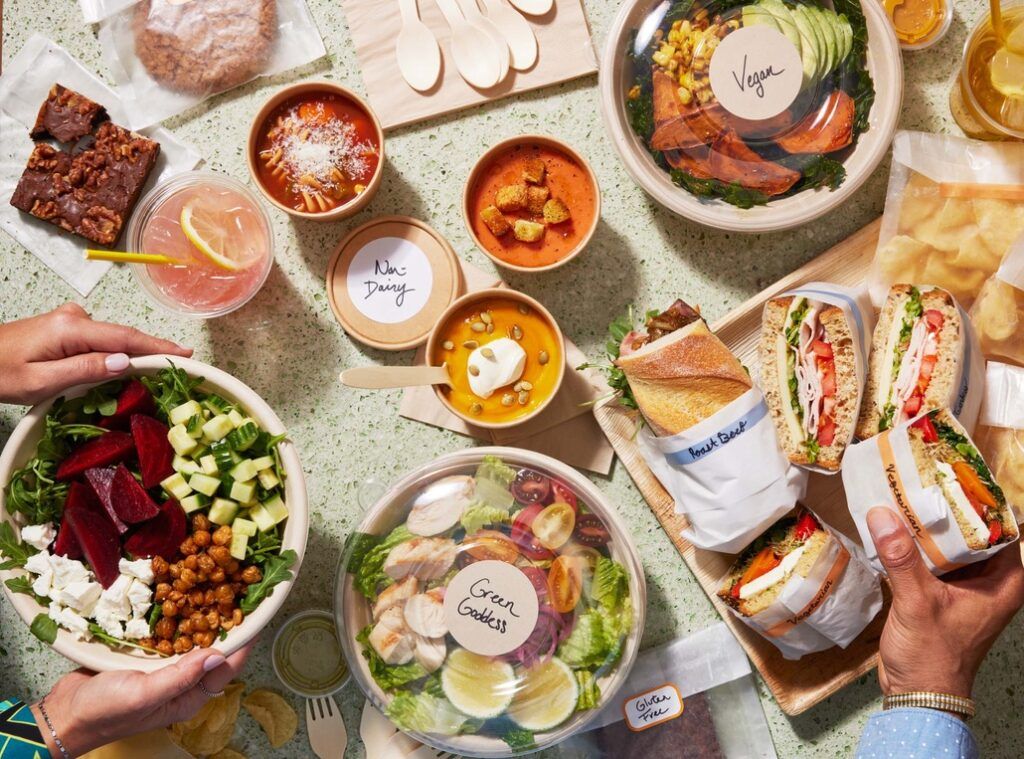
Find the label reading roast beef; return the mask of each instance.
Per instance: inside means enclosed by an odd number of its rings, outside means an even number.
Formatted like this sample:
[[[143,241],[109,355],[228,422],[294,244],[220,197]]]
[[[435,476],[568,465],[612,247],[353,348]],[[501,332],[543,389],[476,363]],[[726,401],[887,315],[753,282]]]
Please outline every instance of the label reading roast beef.
[[[486,656],[499,656],[513,651],[525,642],[535,628],[538,615],[537,593],[527,576],[515,566],[502,561],[486,560],[470,564],[456,575],[446,589],[444,601],[444,613],[450,633],[461,646],[474,653]]]

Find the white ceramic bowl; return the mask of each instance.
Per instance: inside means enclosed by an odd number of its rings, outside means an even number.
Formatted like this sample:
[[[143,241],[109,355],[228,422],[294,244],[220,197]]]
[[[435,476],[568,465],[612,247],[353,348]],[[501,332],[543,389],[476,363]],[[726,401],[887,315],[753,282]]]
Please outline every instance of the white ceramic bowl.
[[[677,214],[713,228],[752,233],[784,230],[804,224],[843,204],[867,179],[887,153],[896,128],[903,96],[903,74],[900,48],[880,3],[870,0],[862,1],[868,32],[867,67],[874,81],[875,98],[869,118],[870,128],[859,135],[856,147],[844,161],[847,175],[839,189],[819,188],[776,199],[750,209],[740,209],[719,200],[703,200],[672,183],[668,174],[655,164],[640,139],[631,128],[625,108],[625,95],[632,80],[632,67],[625,53],[631,34],[659,4],[659,0],[627,0],[620,8],[608,36],[601,61],[599,85],[602,115],[613,144],[629,174],[653,198]]]
[[[295,445],[286,439],[279,448],[287,478],[285,482],[285,499],[290,512],[282,538],[282,550],[293,549],[299,557],[292,568],[293,579],[276,585],[273,591],[241,625],[231,630],[224,639],[215,641],[213,648],[227,656],[241,648],[273,620],[284,602],[298,574],[306,545],[308,526],[308,506],[304,476]],[[272,434],[282,434],[287,430],[269,405],[244,383],[223,371],[195,360],[160,355],[132,358],[130,375],[154,375],[170,361],[193,377],[205,378],[202,387],[216,392],[242,405],[264,430]],[[61,627],[52,648],[77,664],[97,672],[127,669],[153,671],[177,660],[178,656],[162,657],[138,651],[117,651],[100,642],[81,642]],[[55,398],[33,407],[13,431],[0,457],[0,519],[15,524],[6,510],[6,488],[14,471],[34,457],[47,414]],[[4,585],[6,597],[28,626],[38,613],[47,611],[28,595],[13,593]],[[66,389],[60,396],[76,397],[84,394],[93,385],[81,385]],[[0,572],[0,581],[23,574],[22,570]]]

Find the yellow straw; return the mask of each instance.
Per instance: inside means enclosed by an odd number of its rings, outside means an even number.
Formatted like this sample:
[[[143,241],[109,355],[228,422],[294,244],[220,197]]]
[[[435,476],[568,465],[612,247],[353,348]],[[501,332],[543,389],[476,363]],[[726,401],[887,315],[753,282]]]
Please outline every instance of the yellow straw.
[[[998,40],[1001,44],[1005,44],[1006,36],[1001,14],[1001,0],[990,0],[990,7],[992,23],[994,31]]]
[[[133,252],[111,251],[92,249],[86,249],[84,257],[88,260],[133,263],[150,264],[173,265],[183,263],[178,260],[167,256],[156,254],[149,254]]]

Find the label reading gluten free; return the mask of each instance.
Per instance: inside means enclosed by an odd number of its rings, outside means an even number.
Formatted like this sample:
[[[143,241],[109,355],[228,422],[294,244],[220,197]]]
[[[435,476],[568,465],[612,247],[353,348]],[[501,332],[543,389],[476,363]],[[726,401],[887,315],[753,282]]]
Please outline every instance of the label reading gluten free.
[[[623,703],[623,713],[627,726],[631,731],[639,732],[676,718],[682,715],[684,708],[683,701],[677,688],[671,682],[627,698]]]
[[[364,316],[378,323],[389,324],[404,322],[419,313],[428,302],[433,285],[433,275],[428,257],[420,247],[408,240],[395,237],[381,237],[368,242],[354,256],[348,270],[346,283],[349,296],[356,307]]]
[[[446,588],[444,600],[444,613],[450,633],[461,646],[474,653],[486,656],[499,656],[513,651],[525,642],[533,631],[538,617],[538,603],[536,591],[526,575],[512,564],[494,560],[486,560],[471,564],[457,574]]]
[[[800,91],[803,80],[803,71],[800,53],[783,33],[766,25],[755,25],[738,29],[727,35],[716,48],[710,62],[709,71],[710,84],[715,97],[727,111],[743,119],[762,120],[776,116],[790,107]]]

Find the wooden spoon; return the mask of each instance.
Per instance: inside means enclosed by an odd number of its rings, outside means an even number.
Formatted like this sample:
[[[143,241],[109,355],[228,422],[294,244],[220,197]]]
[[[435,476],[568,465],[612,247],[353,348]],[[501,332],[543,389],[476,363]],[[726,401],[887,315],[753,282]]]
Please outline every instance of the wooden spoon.
[[[511,4],[521,12],[530,15],[543,15],[549,12],[553,5],[554,0],[510,0]]]
[[[511,55],[508,42],[501,29],[489,18],[482,13],[474,0],[456,0],[467,22],[472,25],[484,31],[490,39],[498,53],[499,59],[499,77],[498,82],[504,81],[508,74],[511,63]]]
[[[464,18],[455,0],[436,0],[451,29],[451,53],[457,69],[464,80],[478,89],[488,89],[494,86],[500,81],[501,67],[499,52],[487,32],[478,26],[470,23]]]
[[[343,371],[339,378],[342,384],[349,387],[368,389],[384,389],[443,384],[451,386],[450,376],[446,365],[440,366],[422,366],[400,367],[374,366],[357,367]]]
[[[532,28],[523,16],[512,8],[503,0],[482,0],[487,12],[487,16],[501,32],[507,41],[511,56],[511,65],[515,70],[524,71],[532,67],[536,61],[538,52],[538,44]]]
[[[418,91],[426,91],[433,87],[437,80],[441,70],[441,57],[439,45],[432,31],[421,20],[418,13],[417,0],[399,0],[402,19],[402,27],[397,37],[395,50],[399,69],[403,77],[412,88]]]

